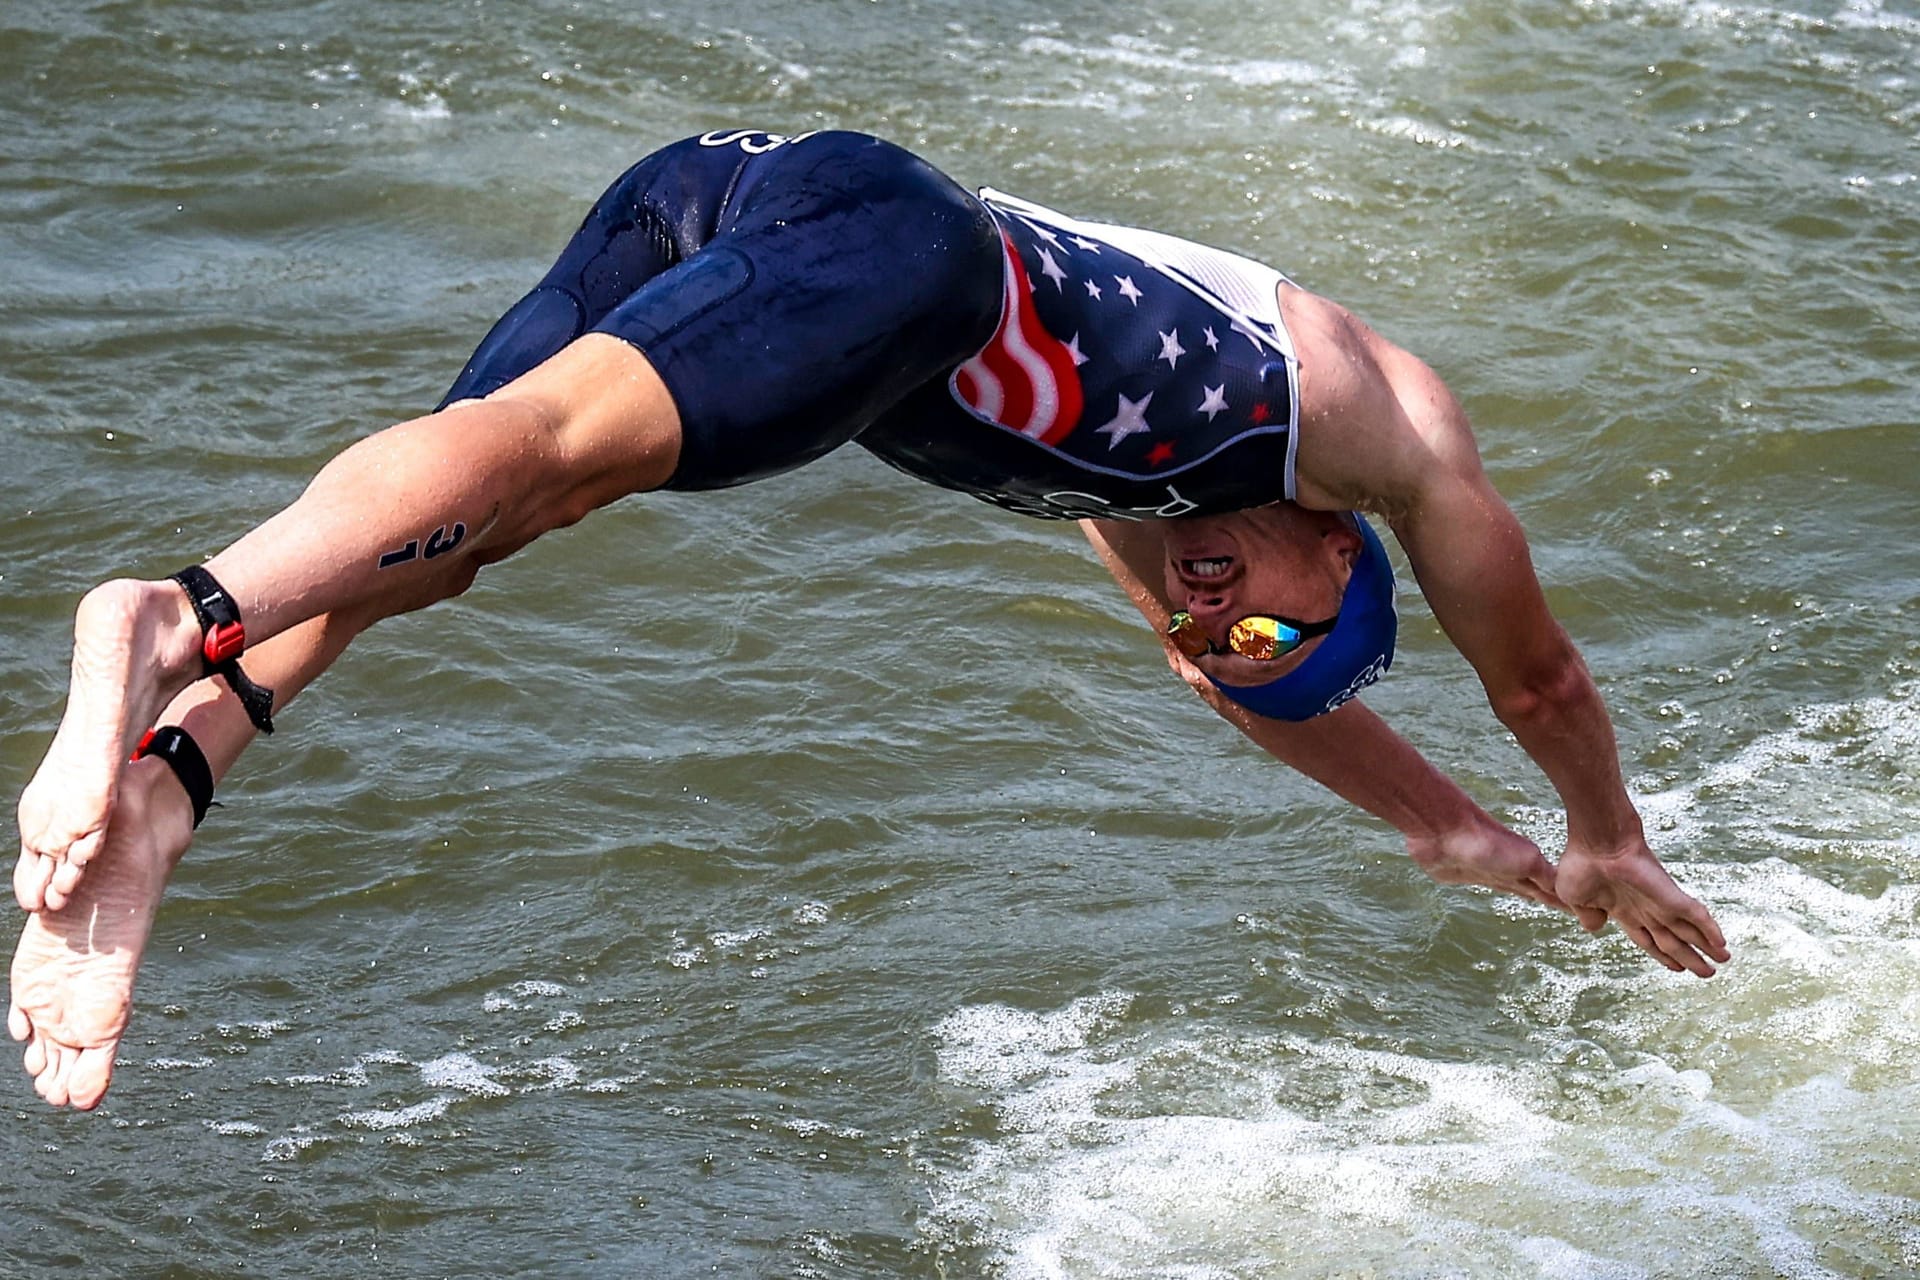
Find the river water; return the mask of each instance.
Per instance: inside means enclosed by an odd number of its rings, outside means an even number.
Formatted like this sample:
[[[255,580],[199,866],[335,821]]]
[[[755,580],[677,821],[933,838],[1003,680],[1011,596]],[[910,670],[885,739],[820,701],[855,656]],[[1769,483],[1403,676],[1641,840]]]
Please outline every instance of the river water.
[[[701,129],[862,127],[912,146],[959,177],[1090,217],[1155,226],[1254,255],[1348,304],[1447,376],[1615,713],[1625,768],[1662,856],[1723,922],[1736,958],[1710,983],[1673,975],[1539,907],[1427,884],[1389,831],[1258,756],[1183,689],[1070,526],[1027,521],[902,479],[856,449],[741,491],[629,500],[491,570],[467,597],[372,632],[239,768],[162,908],[114,1092],[94,1115],[52,1113],[17,1076],[1,1140],[0,1272],[134,1276],[1845,1277],[1920,1273],[1920,722],[1920,449],[1920,6],[1909,0],[1735,2],[873,0],[392,4],[7,0],[0,8],[0,776],[16,795],[58,720],[72,603],[94,581],[198,560],[277,508],[348,441],[432,405],[489,321],[538,275],[600,187],[650,147]],[[1369,700],[1498,815],[1557,849],[1558,799],[1498,727],[1423,606],[1405,592],[1402,659]]]

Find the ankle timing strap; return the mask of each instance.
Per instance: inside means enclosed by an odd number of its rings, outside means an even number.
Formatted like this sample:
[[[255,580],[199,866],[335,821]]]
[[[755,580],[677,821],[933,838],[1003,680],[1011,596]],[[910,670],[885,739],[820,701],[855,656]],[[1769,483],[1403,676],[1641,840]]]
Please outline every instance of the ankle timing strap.
[[[135,762],[147,756],[156,756],[162,759],[173,771],[188,795],[193,810],[195,830],[202,823],[208,809],[218,802],[213,801],[214,783],[210,767],[201,749],[184,728],[177,726],[164,726],[147,732],[130,758]]]
[[[203,632],[202,653],[206,676],[222,676],[239,699],[250,721],[261,733],[272,734],[272,690],[255,683],[240,669],[238,659],[246,644],[245,632],[236,605],[209,573],[199,566],[190,566],[170,576],[187,592]]]

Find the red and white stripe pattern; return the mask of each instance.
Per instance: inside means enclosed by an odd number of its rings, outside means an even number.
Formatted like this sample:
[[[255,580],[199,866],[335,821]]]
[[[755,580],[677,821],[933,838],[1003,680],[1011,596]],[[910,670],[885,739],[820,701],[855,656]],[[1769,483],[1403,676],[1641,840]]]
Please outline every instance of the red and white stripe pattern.
[[[1035,308],[1029,278],[1012,240],[1002,233],[1006,264],[1003,312],[1000,328],[986,346],[953,373],[952,392],[977,416],[1049,445],[1059,444],[1079,422],[1085,401],[1073,351],[1045,329]]]

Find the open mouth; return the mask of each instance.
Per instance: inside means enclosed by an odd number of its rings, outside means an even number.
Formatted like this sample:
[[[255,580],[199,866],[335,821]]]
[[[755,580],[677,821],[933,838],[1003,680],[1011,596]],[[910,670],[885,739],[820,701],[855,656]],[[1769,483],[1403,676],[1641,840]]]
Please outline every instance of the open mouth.
[[[1232,555],[1207,555],[1188,557],[1173,557],[1171,564],[1177,576],[1185,588],[1211,592],[1217,592],[1239,578],[1243,569],[1237,557]]]
[[[1178,562],[1180,570],[1184,576],[1201,581],[1211,581],[1225,578],[1231,571],[1233,562],[1231,557],[1222,556],[1206,558],[1183,559]]]

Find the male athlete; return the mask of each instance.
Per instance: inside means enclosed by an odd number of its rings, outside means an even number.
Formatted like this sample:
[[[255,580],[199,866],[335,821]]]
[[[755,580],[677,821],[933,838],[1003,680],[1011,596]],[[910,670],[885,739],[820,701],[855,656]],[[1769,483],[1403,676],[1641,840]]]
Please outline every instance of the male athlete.
[[[1487,885],[1569,910],[1594,931],[1611,919],[1666,968],[1708,976],[1729,953],[1709,913],[1675,885],[1650,851],[1623,784],[1610,721],[1581,659],[1545,605],[1520,527],[1485,477],[1463,411],[1432,371],[1337,307],[1247,260],[1149,232],[1078,221],[988,190],[973,196],[909,153],[862,134],[727,132],[689,139],[641,160],[599,200],[546,279],[493,327],[437,411],[362,440],[329,463],[297,501],[209,561],[161,582],[106,582],[79,604],[69,702],[51,749],[20,801],[16,897],[31,914],[14,960],[9,1026],[44,1099],[89,1108],[105,1093],[154,909],[219,779],[270,717],[375,621],[461,593],[483,566],[631,492],[735,485],[800,466],[853,439],[910,475],[1036,516],[1079,519],[1098,554],[1159,633],[1174,671],[1258,745],[1401,830],[1416,861],[1438,881]],[[1392,570],[1359,510],[1386,519],[1439,621],[1481,677],[1493,710],[1557,787],[1567,811],[1568,843],[1556,869],[1531,842],[1499,825],[1353,697],[1392,661]]]

